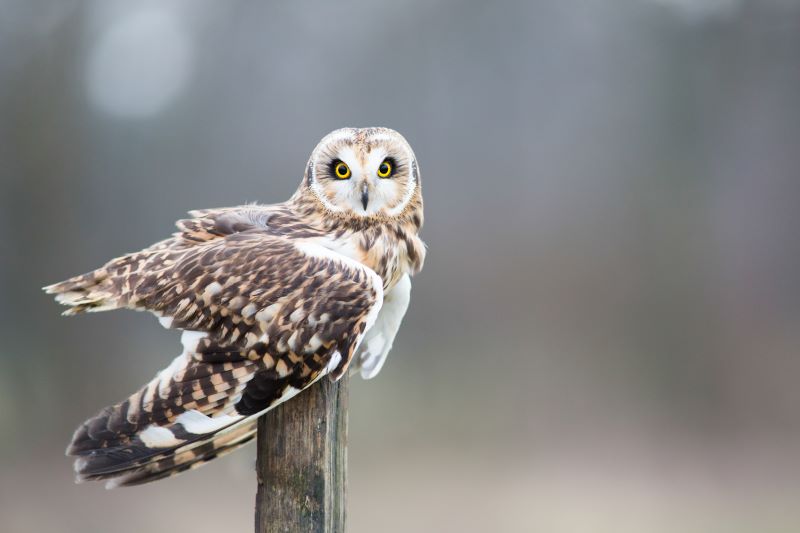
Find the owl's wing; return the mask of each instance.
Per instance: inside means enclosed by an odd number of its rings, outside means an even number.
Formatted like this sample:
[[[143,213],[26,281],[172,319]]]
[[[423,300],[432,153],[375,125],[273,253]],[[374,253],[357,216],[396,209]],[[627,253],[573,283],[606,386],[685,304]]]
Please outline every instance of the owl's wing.
[[[46,288],[60,302],[71,307],[67,313],[123,308],[152,311],[167,328],[182,329],[183,352],[146,386],[121,403],[107,408],[78,428],[67,453],[80,456],[76,464],[79,480],[118,477],[121,484],[141,483],[192,467],[253,437],[254,418],[302,390],[324,375],[339,378],[346,370],[366,330],[372,325],[383,303],[382,281],[374,271],[355,261],[303,239],[290,239],[269,228],[269,214],[245,208],[198,213],[196,218],[178,223],[183,232],[140,252],[118,258],[95,271]]]

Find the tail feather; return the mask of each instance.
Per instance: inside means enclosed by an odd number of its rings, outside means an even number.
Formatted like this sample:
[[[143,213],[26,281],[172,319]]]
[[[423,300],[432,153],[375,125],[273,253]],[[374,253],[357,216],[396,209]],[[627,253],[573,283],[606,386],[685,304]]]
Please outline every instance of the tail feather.
[[[109,488],[118,486],[131,485],[135,478],[138,484],[183,472],[193,465],[209,461],[242,445],[254,435],[256,428],[256,418],[247,418],[215,433],[194,436],[191,440],[172,448],[156,450],[142,446],[141,442],[112,449],[95,450],[89,454],[79,457],[76,463],[77,482],[105,480],[110,480]]]
[[[114,488],[122,486],[134,486],[170,477],[201,466],[207,462],[227,454],[244,445],[255,437],[257,420],[251,419],[241,424],[233,430],[225,434],[221,434],[200,443],[196,446],[186,450],[180,449],[175,451],[175,453],[150,462],[141,467],[118,473],[106,483],[107,488]]]
[[[239,427],[247,420],[247,415],[238,413],[235,407],[248,383],[253,379],[260,367],[259,363],[247,359],[206,362],[198,359],[199,355],[184,352],[147,384],[123,402],[106,408],[78,428],[67,450],[68,455],[77,456],[75,467],[78,481],[116,477],[167,460],[221,438],[230,439],[226,435],[237,432]]]
[[[295,395],[300,390],[289,386],[282,387],[280,396],[266,404],[262,409],[250,413],[238,411],[236,406],[242,397],[242,389],[250,385],[253,375],[249,375],[234,388],[225,392],[225,398],[218,403],[207,406],[208,414],[198,409],[185,410],[176,415],[172,411],[168,422],[153,422],[152,418],[147,419],[146,425],[133,423],[128,419],[136,398],[139,402],[150,384],[123,403],[105,409],[96,417],[86,422],[79,428],[67,454],[78,456],[75,465],[78,482],[93,480],[109,480],[108,488],[140,484],[170,476],[198,466],[238,447],[252,438],[255,433],[257,418],[270,409]],[[310,381],[309,385],[325,374],[319,373]],[[173,402],[172,409],[180,409]],[[195,392],[202,393],[202,387]]]
[[[194,437],[218,430],[229,423],[235,422],[233,414],[234,405],[249,381],[253,378],[259,368],[258,364],[248,360],[222,363],[206,363],[195,359],[189,355],[182,354],[166,369],[158,374],[147,384],[123,402],[105,408],[84,423],[77,429],[67,450],[67,455],[86,455],[95,450],[111,451],[120,446],[135,446],[138,438],[143,441],[142,445],[148,448],[167,448],[177,446]],[[197,367],[203,367],[195,373]],[[201,376],[193,379],[189,376]]]

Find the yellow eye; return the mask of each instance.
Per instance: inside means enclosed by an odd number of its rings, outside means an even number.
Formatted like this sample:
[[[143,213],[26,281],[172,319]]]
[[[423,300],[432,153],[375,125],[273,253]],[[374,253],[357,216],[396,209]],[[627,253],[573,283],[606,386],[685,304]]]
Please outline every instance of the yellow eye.
[[[346,163],[340,161],[335,165],[334,169],[335,175],[340,179],[348,179],[351,175],[351,171]]]
[[[379,177],[383,178],[387,178],[392,174],[393,168],[391,162],[387,159],[382,162],[379,167],[377,173]]]

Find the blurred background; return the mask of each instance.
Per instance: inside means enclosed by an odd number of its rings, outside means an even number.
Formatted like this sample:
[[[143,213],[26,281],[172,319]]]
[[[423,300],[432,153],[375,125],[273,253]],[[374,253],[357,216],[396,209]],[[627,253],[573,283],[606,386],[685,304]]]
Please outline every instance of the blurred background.
[[[124,312],[67,318],[40,288],[166,237],[188,209],[285,200],[297,188],[310,150],[327,131],[344,126],[387,125],[407,135],[421,163],[426,209],[427,266],[414,282],[412,306],[381,376],[351,386],[349,532],[792,532],[800,530],[800,17],[800,3],[792,0],[437,1],[155,1],[0,0],[0,529],[5,532],[251,531],[255,486],[253,445],[197,471],[146,487],[105,491],[101,485],[75,485],[63,449],[79,422],[138,388],[178,353],[178,338],[144,314]]]

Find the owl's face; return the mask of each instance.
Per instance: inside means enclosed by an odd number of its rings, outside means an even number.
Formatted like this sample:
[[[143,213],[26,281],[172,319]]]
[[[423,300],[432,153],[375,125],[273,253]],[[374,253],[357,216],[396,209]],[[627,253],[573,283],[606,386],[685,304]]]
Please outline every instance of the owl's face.
[[[399,133],[387,128],[344,128],[330,133],[320,142],[311,155],[306,174],[306,184],[328,211],[361,217],[393,217],[399,215],[418,191],[419,179],[416,159],[408,143]]]

